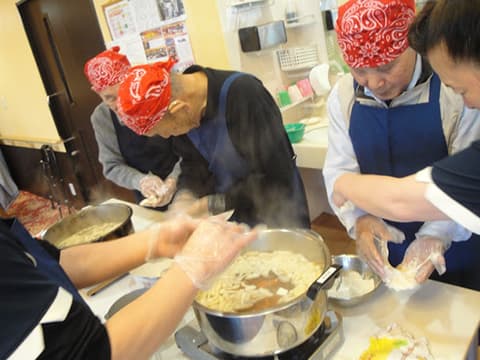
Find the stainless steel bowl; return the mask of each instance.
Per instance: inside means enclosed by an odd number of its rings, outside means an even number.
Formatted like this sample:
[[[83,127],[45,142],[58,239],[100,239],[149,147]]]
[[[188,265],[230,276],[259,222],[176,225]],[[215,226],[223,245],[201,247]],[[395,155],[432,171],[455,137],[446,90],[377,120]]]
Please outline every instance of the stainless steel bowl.
[[[319,290],[314,296],[314,300],[308,297],[306,293],[287,303],[272,307],[259,312],[249,313],[225,313],[206,308],[195,300],[193,308],[202,331],[211,344],[224,352],[240,356],[251,357],[269,356],[281,353],[302,343],[312,335],[319,327],[323,321],[327,308],[327,298],[325,290]],[[308,260],[316,262],[324,266],[324,272],[330,265],[331,258],[327,247],[320,235],[312,231],[304,230],[278,229],[270,229],[261,232],[258,239],[247,247],[245,251],[253,250],[260,251],[286,250],[303,254]]]
[[[348,298],[332,297],[332,291],[328,292],[329,301],[344,307],[348,307],[356,305],[365,301],[372,295],[382,282],[379,276],[375,274],[365,262],[357,255],[343,254],[345,255],[332,256],[332,264],[337,264],[342,266],[342,269],[332,288],[338,285],[338,281],[343,281],[342,276],[344,276],[347,271],[353,271],[358,272],[363,279],[373,279],[374,285],[372,290],[359,296],[355,296]]]
[[[115,239],[129,234],[133,232],[133,225],[131,221],[131,217],[133,213],[132,209],[128,206],[123,204],[104,204],[96,206],[89,206],[74,214],[68,216],[50,227],[43,234],[41,238],[60,248],[64,248],[69,246],[60,246],[64,240],[70,236],[90,227],[107,223],[114,223],[119,224],[110,230],[104,233],[96,234],[92,238],[85,237],[83,243],[87,243]]]

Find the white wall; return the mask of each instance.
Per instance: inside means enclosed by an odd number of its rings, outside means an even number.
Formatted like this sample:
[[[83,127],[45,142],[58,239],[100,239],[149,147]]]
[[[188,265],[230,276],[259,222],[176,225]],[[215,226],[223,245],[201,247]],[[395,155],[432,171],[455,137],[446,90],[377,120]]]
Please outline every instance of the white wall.
[[[232,68],[253,74],[261,80],[274,97],[279,89],[308,76],[309,69],[293,72],[283,72],[280,68],[275,50],[284,48],[313,45],[317,46],[320,63],[328,63],[324,33],[324,27],[319,0],[295,0],[298,15],[313,15],[314,23],[300,27],[287,28],[287,43],[271,49],[248,53],[243,53],[240,47],[238,35],[238,28],[257,25],[272,21],[285,20],[285,8],[288,0],[265,0],[261,5],[256,5],[249,8],[244,6],[241,10],[230,7],[231,0],[218,0],[219,15],[229,60]],[[301,168],[300,172],[305,185],[309,207],[311,221],[322,213],[331,211],[326,196],[321,169],[313,169]],[[301,105],[287,111],[283,112],[284,122],[294,122],[304,117],[314,116],[318,110],[309,106]]]
[[[230,7],[231,1],[227,0],[218,0],[219,14],[229,60],[233,69],[244,71],[255,75],[260,78],[266,87],[274,96],[281,89],[300,79],[308,76],[309,69],[292,72],[285,72],[280,69],[277,57],[276,50],[286,48],[308,46],[317,46],[320,62],[328,62],[324,36],[323,23],[318,0],[295,0],[296,8],[299,16],[313,15],[314,23],[300,27],[287,28],[287,43],[278,46],[273,48],[255,52],[245,53],[241,51],[238,35],[239,28],[263,24],[271,21],[284,20],[287,0],[266,0],[250,7],[245,5],[241,8]],[[307,108],[301,107],[284,114],[285,122],[297,121],[301,118],[309,115]]]

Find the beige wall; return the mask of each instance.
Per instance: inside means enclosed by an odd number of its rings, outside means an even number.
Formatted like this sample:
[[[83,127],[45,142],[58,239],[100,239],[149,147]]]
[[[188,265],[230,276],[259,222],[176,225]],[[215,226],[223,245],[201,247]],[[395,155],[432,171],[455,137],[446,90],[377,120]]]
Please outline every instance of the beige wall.
[[[184,0],[184,4],[186,9],[187,19],[186,21],[196,63],[206,66],[223,69],[230,69],[231,67],[229,63],[222,30],[218,13],[217,0]],[[112,41],[103,14],[102,5],[109,2],[106,0],[93,0],[105,42]]]
[[[14,0],[0,0],[0,12],[1,16],[0,25],[0,138],[5,139],[25,139],[40,142],[54,142],[60,140],[48,107],[45,91],[32,53]]]
[[[59,137],[47,104],[45,91],[16,6],[16,0],[0,0],[0,138],[4,143],[13,145],[38,147],[44,143],[53,143],[58,141]],[[215,0],[184,0],[187,14],[187,27],[189,31],[196,62],[206,66],[228,69],[229,65]],[[109,33],[105,23],[101,7],[105,0],[94,0],[100,25],[106,42],[110,41]]]

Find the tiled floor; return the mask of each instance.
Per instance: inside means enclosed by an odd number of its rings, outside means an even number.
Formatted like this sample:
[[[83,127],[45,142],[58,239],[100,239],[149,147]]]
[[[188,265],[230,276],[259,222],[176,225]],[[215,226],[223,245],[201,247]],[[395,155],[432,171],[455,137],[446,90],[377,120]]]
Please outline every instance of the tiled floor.
[[[355,254],[355,242],[347,234],[342,224],[338,220],[336,216],[327,213],[323,213],[312,222],[312,229],[321,235],[329,248],[331,255],[346,254]]]

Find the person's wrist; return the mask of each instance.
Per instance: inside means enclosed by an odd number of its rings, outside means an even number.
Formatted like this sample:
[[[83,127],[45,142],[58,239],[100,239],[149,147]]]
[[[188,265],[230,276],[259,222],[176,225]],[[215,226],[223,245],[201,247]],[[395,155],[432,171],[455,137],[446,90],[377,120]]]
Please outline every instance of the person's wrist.
[[[208,269],[206,268],[206,264],[200,259],[192,256],[184,255],[180,253],[174,257],[174,262],[187,276],[191,281],[194,286],[198,289],[205,289],[206,285]]]
[[[170,269],[175,275],[177,279],[181,276],[180,281],[186,285],[191,288],[194,293],[198,292],[199,288],[195,284],[195,283],[192,279],[178,263],[174,261],[171,266]]]
[[[152,228],[148,230],[146,239],[146,243],[145,262],[150,262],[148,261],[154,260],[161,256],[158,249],[159,237],[164,235],[162,229],[162,224],[155,224]]]

